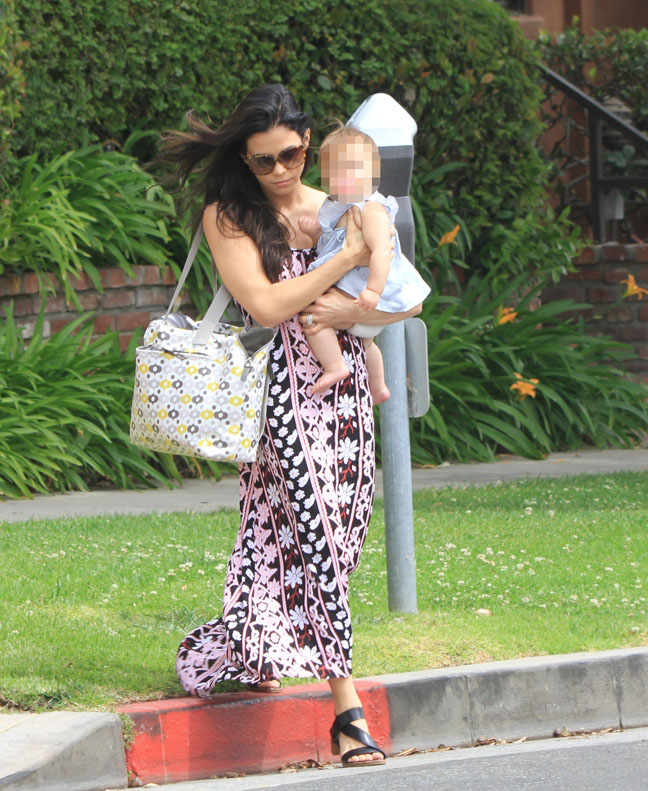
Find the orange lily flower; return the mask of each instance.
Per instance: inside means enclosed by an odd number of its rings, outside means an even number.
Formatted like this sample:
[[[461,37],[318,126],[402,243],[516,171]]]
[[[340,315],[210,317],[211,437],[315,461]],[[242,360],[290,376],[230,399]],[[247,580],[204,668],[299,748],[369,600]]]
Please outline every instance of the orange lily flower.
[[[439,244],[439,248],[446,244],[454,243],[457,235],[460,229],[460,225],[458,223],[452,230],[445,233],[441,238]]]
[[[527,381],[524,380],[521,374],[515,372],[514,375],[519,380],[510,386],[510,390],[517,390],[520,398],[522,400],[527,396],[536,397],[536,390],[535,386],[539,383],[539,379],[531,379]]]
[[[627,279],[619,281],[622,283],[626,283],[627,287],[623,297],[636,296],[641,300],[644,294],[648,294],[648,289],[638,286],[633,275],[629,273]]]
[[[517,313],[512,307],[499,307],[498,314],[496,322],[498,326],[508,322],[512,322],[516,319]]]

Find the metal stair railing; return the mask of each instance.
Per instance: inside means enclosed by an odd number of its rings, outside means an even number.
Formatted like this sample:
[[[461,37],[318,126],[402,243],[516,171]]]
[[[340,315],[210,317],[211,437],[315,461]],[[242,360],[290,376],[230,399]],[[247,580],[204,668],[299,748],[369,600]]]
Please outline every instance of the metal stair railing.
[[[545,80],[578,103],[587,113],[589,149],[589,177],[591,190],[590,217],[594,238],[597,243],[605,242],[606,233],[603,209],[604,192],[614,188],[639,187],[648,187],[648,176],[638,177],[604,176],[602,130],[603,123],[609,124],[637,144],[648,149],[648,137],[633,126],[612,113],[599,102],[557,73],[541,64],[542,74]]]

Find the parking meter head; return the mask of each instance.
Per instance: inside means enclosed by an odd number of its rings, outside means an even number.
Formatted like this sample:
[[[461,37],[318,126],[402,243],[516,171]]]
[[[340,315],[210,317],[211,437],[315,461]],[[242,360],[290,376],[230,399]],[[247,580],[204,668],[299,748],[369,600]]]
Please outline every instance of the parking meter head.
[[[359,130],[346,126],[342,126],[327,136],[320,147],[320,162],[323,187],[332,199],[345,203],[357,203],[367,198],[378,189],[380,181],[380,155],[377,147],[371,137]]]

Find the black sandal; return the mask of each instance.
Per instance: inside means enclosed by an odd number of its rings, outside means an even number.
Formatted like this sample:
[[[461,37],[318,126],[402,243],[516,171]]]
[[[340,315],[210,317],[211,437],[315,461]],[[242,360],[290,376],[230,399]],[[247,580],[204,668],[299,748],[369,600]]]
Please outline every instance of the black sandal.
[[[350,723],[356,720],[365,719],[362,707],[356,707],[343,712],[336,717],[330,730],[331,740],[331,750],[334,755],[340,755],[339,734],[343,733],[353,739],[362,743],[367,746],[348,750],[341,758],[342,766],[346,768],[361,766],[384,765],[386,754],[375,743],[369,733]],[[384,757],[380,759],[374,759],[367,761],[350,761],[349,759],[355,756],[371,754],[376,752],[380,753]]]

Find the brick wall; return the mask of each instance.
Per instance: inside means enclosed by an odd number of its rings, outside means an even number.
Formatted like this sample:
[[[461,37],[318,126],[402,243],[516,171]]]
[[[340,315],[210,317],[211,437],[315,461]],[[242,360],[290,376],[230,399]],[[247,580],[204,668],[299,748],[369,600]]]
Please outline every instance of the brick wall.
[[[95,333],[100,334],[111,328],[119,331],[121,348],[125,349],[134,331],[138,327],[145,328],[151,319],[166,312],[177,280],[169,268],[162,269],[152,266],[134,266],[134,277],[127,277],[124,271],[118,268],[99,269],[103,291],[99,294],[85,274],[80,279],[72,281],[83,310],[93,311],[97,314],[94,324]],[[32,274],[21,276],[9,275],[0,277],[0,316],[4,317],[4,307],[13,300],[13,312],[17,324],[23,327],[23,337],[30,338],[43,301],[45,302],[43,333],[46,337],[56,332],[78,315],[77,310],[66,303],[63,291],[60,286],[44,297],[40,295],[36,276]],[[181,302],[183,310],[193,316],[191,301],[185,289]],[[56,286],[53,276],[49,281]]]
[[[542,301],[546,302],[557,299],[570,298],[578,302],[589,302],[593,307],[575,313],[584,317],[589,331],[608,335],[633,346],[639,359],[625,363],[626,370],[648,378],[648,296],[640,300],[636,295],[620,300],[626,289],[626,285],[620,282],[633,274],[638,286],[648,289],[648,245],[620,245],[613,242],[587,249],[575,262],[576,271],[567,275],[559,283],[542,291]]]

